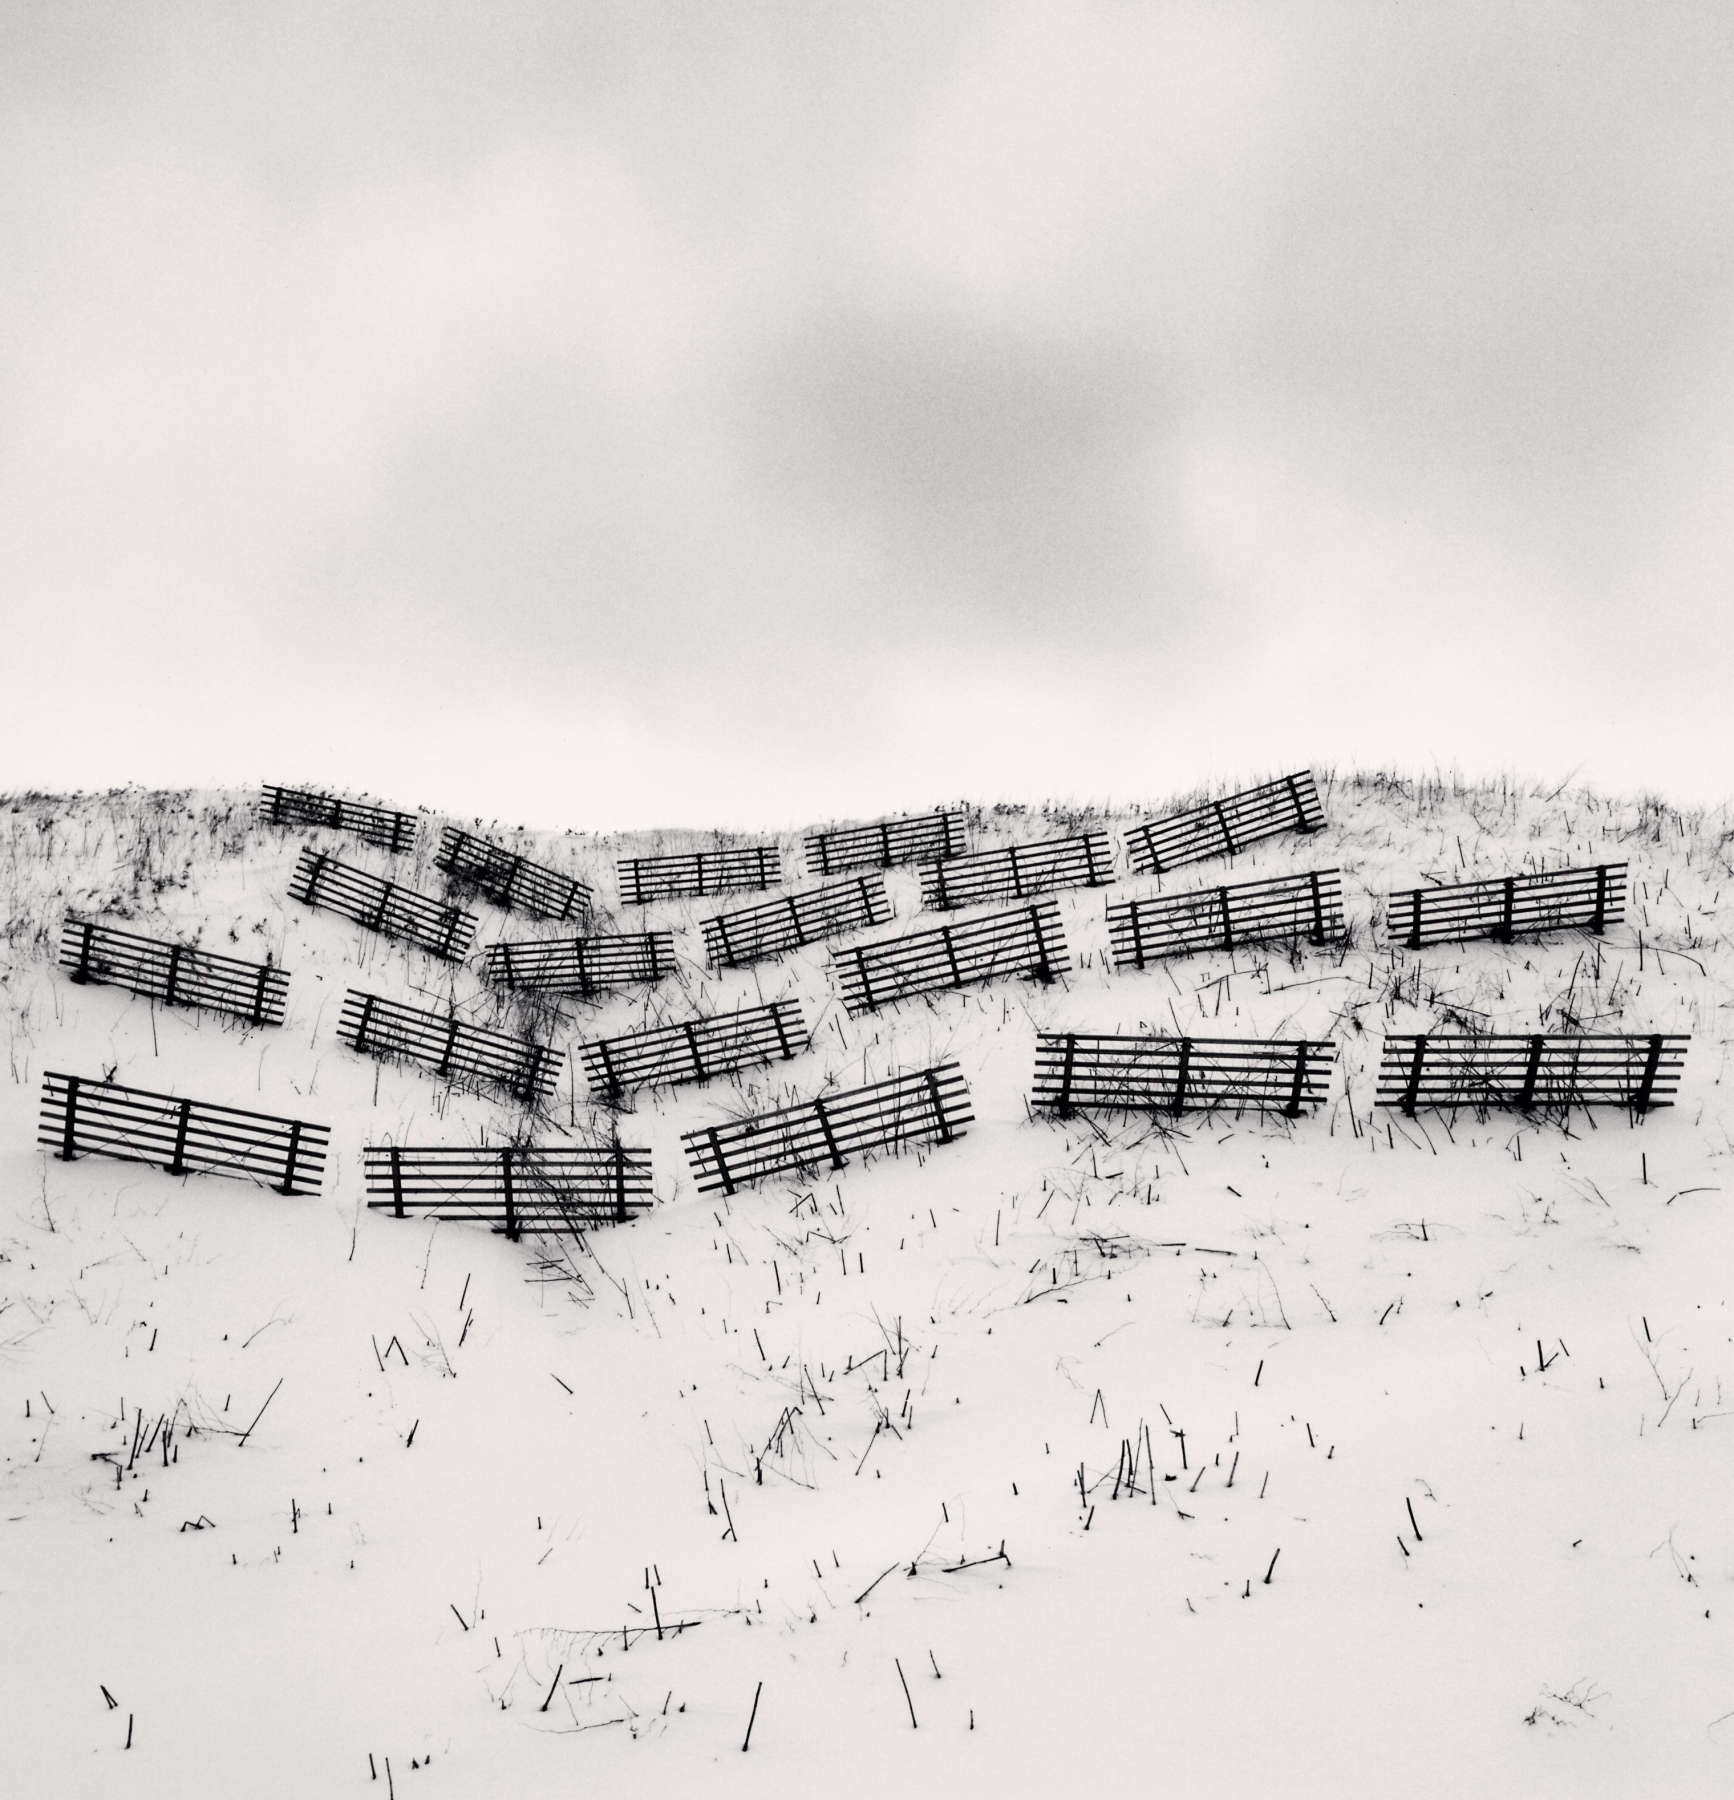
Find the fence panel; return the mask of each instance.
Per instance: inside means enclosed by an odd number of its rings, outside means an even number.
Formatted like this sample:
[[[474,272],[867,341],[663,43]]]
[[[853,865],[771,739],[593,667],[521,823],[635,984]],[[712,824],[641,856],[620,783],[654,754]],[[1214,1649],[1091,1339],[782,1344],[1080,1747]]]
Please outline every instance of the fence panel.
[[[707,962],[717,968],[741,967],[788,953],[792,950],[856,930],[889,923],[893,916],[881,873],[876,872],[788,894],[774,901],[721,914],[702,922]]]
[[[485,979],[504,988],[566,993],[587,997],[605,989],[637,984],[653,984],[677,972],[673,933],[669,931],[541,941],[497,942],[484,947],[480,968]]]
[[[1276,781],[1136,826],[1124,838],[1135,873],[1162,873],[1175,867],[1225,855],[1232,856],[1251,843],[1289,831],[1309,833],[1322,829],[1325,823],[1312,772],[1303,770]]]
[[[1390,1034],[1384,1039],[1376,1100],[1379,1105],[1396,1106],[1411,1117],[1418,1107],[1537,1110],[1562,1114],[1574,1107],[1624,1106],[1636,1115],[1673,1102],[1682,1074],[1690,1034]]]
[[[1619,863],[1404,891],[1387,896],[1387,928],[1392,939],[1417,949],[1428,943],[1488,938],[1509,943],[1518,935],[1581,927],[1596,934],[1624,918],[1627,864]]]
[[[782,880],[780,847],[774,844],[729,847],[711,851],[618,859],[617,868],[622,904],[643,905],[659,900],[704,897],[737,891],[764,891]]]
[[[440,1220],[484,1222],[515,1240],[524,1233],[578,1232],[600,1224],[625,1222],[651,1206],[651,1151],[615,1144],[605,1146],[521,1145],[495,1147],[366,1145],[363,1154],[368,1207],[400,1218],[420,1216]]]
[[[483,1083],[504,1088],[525,1104],[551,1099],[563,1064],[564,1052],[466,1023],[449,1014],[420,1009],[357,990],[347,991],[337,1027],[339,1039],[359,1053],[417,1063],[454,1082]]]
[[[1186,892],[1108,903],[1107,916],[1114,967],[1119,970],[1142,968],[1156,959],[1232,949],[1244,944],[1306,941],[1316,946],[1343,940],[1346,931],[1339,870],[1331,869]]]
[[[314,909],[331,910],[387,937],[410,943],[446,961],[462,961],[478,925],[474,916],[309,848],[302,850],[290,886],[290,897]]]
[[[922,902],[925,907],[947,910],[1005,898],[1020,899],[1050,891],[1103,885],[1115,880],[1107,832],[1099,832],[950,857],[921,870]]]
[[[69,1161],[86,1153],[159,1166],[171,1174],[209,1173],[249,1179],[290,1196],[317,1192],[322,1180],[330,1128],[58,1072],[46,1072],[41,1097],[38,1141]]]
[[[397,855],[414,846],[419,822],[417,815],[310,791],[264,783],[260,810],[261,818],[274,825],[299,825],[347,830]]]
[[[752,1118],[730,1120],[683,1134],[683,1145],[700,1192],[732,1192],[776,1174],[843,1169],[850,1156],[893,1150],[930,1138],[946,1144],[961,1136],[972,1119],[968,1090],[958,1064],[950,1062],[849,1090],[838,1091]]]
[[[884,869],[903,864],[940,859],[962,853],[968,845],[963,811],[939,811],[932,814],[885,820],[810,834],[804,841],[809,873],[822,876],[863,868]]]
[[[1028,975],[1046,983],[1070,970],[1069,952],[1061,928],[1057,903],[1047,898],[1013,910],[944,926],[934,930],[840,948],[832,952],[832,967],[849,1013],[857,1015],[904,999],[989,980]]]
[[[434,866],[444,870],[453,881],[472,887],[499,906],[558,921],[574,920],[587,926],[593,916],[591,891],[577,880],[527,861],[523,856],[449,825],[443,831]]]
[[[605,1103],[617,1102],[627,1090],[702,1082],[743,1069],[794,1058],[810,1044],[797,1002],[782,999],[769,1005],[683,1020],[675,1024],[580,1044],[592,1096]]]
[[[113,986],[172,1005],[182,1005],[223,1012],[260,1025],[279,1025],[284,1021],[288,987],[288,972],[272,964],[258,965],[208,952],[194,946],[158,941],[97,921],[68,917],[64,922],[59,961],[74,982]]]
[[[1036,1071],[1031,1103],[1065,1116],[1078,1107],[1131,1111],[1212,1110],[1225,1107],[1279,1110],[1292,1117],[1324,1100],[1336,1051],[1327,1040],[1280,1041],[1038,1032]]]

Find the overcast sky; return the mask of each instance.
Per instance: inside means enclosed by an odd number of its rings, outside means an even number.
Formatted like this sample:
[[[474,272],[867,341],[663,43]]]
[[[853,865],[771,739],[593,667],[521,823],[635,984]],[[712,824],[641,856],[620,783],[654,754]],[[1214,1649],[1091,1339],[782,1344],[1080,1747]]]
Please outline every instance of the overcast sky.
[[[1312,762],[1498,768],[1703,800],[1733,791],[1734,6],[1407,5],[629,4],[0,4],[0,786],[303,780],[539,825],[781,824],[973,797],[1146,798]]]

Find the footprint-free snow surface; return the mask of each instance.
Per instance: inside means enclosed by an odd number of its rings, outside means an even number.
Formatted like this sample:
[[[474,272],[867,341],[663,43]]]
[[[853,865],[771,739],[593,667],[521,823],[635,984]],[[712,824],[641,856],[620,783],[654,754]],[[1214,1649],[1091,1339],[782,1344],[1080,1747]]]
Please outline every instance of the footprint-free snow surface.
[[[824,943],[721,976],[704,968],[702,921],[761,894],[619,907],[616,859],[722,846],[699,832],[598,838],[425,817],[415,851],[398,858],[347,833],[260,824],[252,795],[125,793],[0,801],[0,986],[9,1076],[0,1089],[0,1785],[20,1795],[1062,1794],[1705,1794],[1734,1791],[1734,1254],[1729,1239],[1730,820],[1583,793],[1320,775],[1326,829],[1164,876],[1127,876],[1122,838],[1147,815],[1003,806],[968,816],[972,850],[1107,830],[1120,880],[1056,896],[1072,969],[1050,984],[1011,977],[849,1016]],[[592,889],[601,931],[674,931],[678,974],[584,999],[495,995],[477,975],[287,898],[307,844],[436,898],[441,824],[458,823]],[[1416,1113],[1373,1104],[1383,1035],[1424,1031],[1691,1033],[1676,1104],[1655,1110]],[[1037,1030],[1332,1040],[1336,1064],[1317,1110],[1049,1117],[1028,1107]],[[651,1151],[655,1205],[628,1223],[536,1238],[368,1209],[364,1145],[610,1142]],[[314,1196],[36,1146],[39,1091],[52,1070],[330,1126],[324,1184]],[[683,1132],[954,1061],[975,1118],[959,1139],[701,1197],[682,1151]],[[1181,956],[1115,972],[1106,902],[1312,869],[1341,869],[1349,941]],[[1443,881],[1626,862],[1627,916],[1604,933],[1392,948],[1381,895]],[[286,1023],[260,1026],[70,980],[56,959],[67,912],[289,971]],[[735,1077],[630,1094],[618,1116],[591,1104],[580,1042],[785,999],[798,1002],[811,1047]],[[352,1051],[335,1033],[351,988],[565,1050],[556,1099],[532,1119],[507,1095]],[[482,946],[573,933],[467,894]],[[933,928],[913,866],[886,872],[897,932]],[[794,832],[782,844],[790,891],[811,886]]]

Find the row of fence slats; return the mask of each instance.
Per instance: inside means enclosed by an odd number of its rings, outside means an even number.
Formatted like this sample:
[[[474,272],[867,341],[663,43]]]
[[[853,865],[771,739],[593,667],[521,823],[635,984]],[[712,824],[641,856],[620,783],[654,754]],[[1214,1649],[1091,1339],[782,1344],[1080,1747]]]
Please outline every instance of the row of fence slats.
[[[729,1121],[683,1134],[682,1142],[700,1192],[731,1192],[775,1174],[843,1167],[849,1156],[886,1150],[933,1137],[949,1143],[972,1121],[967,1087],[958,1064],[949,1062],[930,1069],[905,1074],[852,1090],[839,1091],[747,1119]]]
[[[562,1051],[475,1026],[447,1014],[423,1010],[353,989],[346,994],[338,1025],[338,1037],[359,1053],[400,1058],[433,1068],[436,1073],[454,1080],[487,1082],[505,1088],[524,1102],[551,1097],[565,1057]]]
[[[1292,1116],[1324,1099],[1336,1050],[1327,1040],[1272,1041],[1039,1033],[1032,1104],[1065,1113],[1076,1107],[1176,1111],[1237,1106],[1283,1109]]]
[[[766,1006],[689,1019],[667,1026],[583,1043],[580,1047],[593,1096],[606,1103],[633,1089],[701,1082],[745,1068],[791,1059],[808,1047],[809,1039],[797,1003],[785,999]]]
[[[455,880],[469,885],[503,908],[515,909],[558,921],[574,920],[587,925],[592,915],[591,890],[575,879],[532,863],[520,855],[450,825],[444,829],[434,864]]]
[[[707,961],[716,968],[742,967],[855,930],[888,923],[893,917],[882,874],[876,872],[788,894],[775,901],[724,913],[702,922]]]
[[[1682,1075],[1689,1035],[1682,1034],[1387,1035],[1383,1044],[1376,1103],[1412,1112],[1418,1107],[1476,1107],[1555,1108],[1615,1104],[1639,1111],[1672,1103]]]
[[[782,880],[780,849],[777,845],[732,846],[710,851],[619,859],[617,866],[622,903],[640,905],[660,900],[703,897],[738,891],[764,891]]]
[[[364,1172],[370,1208],[390,1211],[398,1217],[421,1215],[448,1221],[468,1220],[501,1226],[514,1238],[523,1230],[567,1230],[604,1222],[622,1222],[652,1205],[650,1151],[622,1146],[407,1146],[371,1145],[364,1147]]]
[[[1597,933],[1624,918],[1627,867],[1624,863],[1506,877],[1441,887],[1401,891],[1387,897],[1387,919],[1390,936],[1415,949],[1432,942],[1493,938],[1509,941],[1514,935],[1582,927]]]
[[[301,852],[290,886],[290,897],[312,908],[333,911],[390,938],[405,941],[447,961],[462,961],[476,930],[476,917],[307,847]]]
[[[923,906],[947,910],[1004,898],[1022,898],[1051,891],[1103,885],[1115,879],[1107,834],[1102,832],[1025,844],[1017,844],[941,860],[920,871]]]
[[[832,952],[832,968],[850,1014],[857,1014],[915,996],[1013,976],[1033,975],[1045,982],[1070,970],[1069,954],[1061,928],[1057,903],[1049,898],[1024,907],[889,940],[876,940]]]
[[[185,1005],[223,1012],[261,1024],[282,1024],[286,1012],[288,973],[274,965],[257,965],[184,945],[161,942],[98,922],[68,918],[64,923],[59,963],[76,982],[110,985],[172,1005]]]
[[[1231,949],[1239,945],[1305,940],[1318,946],[1341,938],[1346,931],[1339,870],[1331,869],[1173,894],[1111,902],[1106,911],[1115,968],[1141,968],[1155,959]]]
[[[886,820],[811,834],[804,841],[809,872],[820,877],[862,868],[883,869],[905,864],[935,860],[960,854],[967,848],[965,817],[961,811],[943,812]]]
[[[1233,855],[1253,842],[1292,830],[1307,832],[1322,829],[1325,822],[1311,771],[1302,771],[1258,787],[1136,826],[1124,838],[1132,866],[1136,873],[1160,873],[1175,867],[1224,855]]]
[[[373,844],[399,855],[415,843],[418,821],[416,815],[384,807],[272,784],[264,784],[261,814],[269,822],[276,825],[301,825],[348,830]]]
[[[69,1160],[85,1152],[161,1166],[173,1174],[206,1173],[232,1175],[273,1185],[286,1194],[312,1193],[321,1184],[330,1128],[49,1071],[42,1089],[38,1140]]]
[[[486,979],[502,987],[588,995],[603,989],[635,984],[653,984],[676,972],[674,941],[671,931],[538,941],[498,942],[486,946],[482,954],[482,973]]]

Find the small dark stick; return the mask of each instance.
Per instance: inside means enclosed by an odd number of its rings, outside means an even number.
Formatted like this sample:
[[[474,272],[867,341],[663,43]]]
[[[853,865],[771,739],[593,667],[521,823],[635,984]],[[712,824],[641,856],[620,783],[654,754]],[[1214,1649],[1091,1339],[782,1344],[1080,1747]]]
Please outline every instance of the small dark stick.
[[[564,1665],[563,1661],[558,1667],[547,1695],[540,1709],[542,1713],[546,1712],[557,1689]]]
[[[125,1747],[128,1751],[132,1746],[134,1718],[133,1714],[129,1712],[127,1735]]]
[[[763,1684],[761,1679],[756,1685],[754,1698],[745,1735],[741,1748],[743,1753],[748,1750]]]
[[[894,1658],[894,1662],[901,1682],[910,1714],[912,1729],[918,1729],[918,1723],[905,1676],[901,1668],[900,1659]]]
[[[1423,1537],[1419,1529],[1413,1509],[1412,1500],[1406,1496],[1405,1501],[1414,1534],[1418,1543],[1423,1542]]]
[[[1274,1552],[1263,1581],[1263,1585],[1270,1585],[1277,1560],[1280,1555],[1280,1546]]]
[[[243,1447],[254,1430],[277,1392],[283,1384],[283,1378],[280,1377],[247,1430],[241,1434],[239,1443]]]

